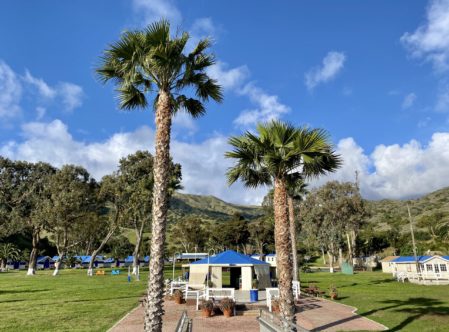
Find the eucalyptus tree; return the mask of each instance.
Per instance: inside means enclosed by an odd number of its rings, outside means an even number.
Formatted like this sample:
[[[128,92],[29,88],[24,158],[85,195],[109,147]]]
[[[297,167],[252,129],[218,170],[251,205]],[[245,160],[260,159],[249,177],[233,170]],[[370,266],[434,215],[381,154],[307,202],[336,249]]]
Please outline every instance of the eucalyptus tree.
[[[102,237],[98,245],[92,251],[88,267],[87,275],[92,277],[94,264],[97,256],[123,222],[123,212],[125,208],[126,200],[125,188],[117,172],[115,172],[111,175],[103,176],[97,196],[98,212],[92,216],[92,221],[103,226],[101,233]]]
[[[206,53],[211,44],[208,39],[200,40],[190,53],[186,54],[185,50],[190,35],[185,32],[178,36],[172,37],[170,33],[170,25],[165,19],[148,26],[145,30],[124,32],[120,39],[105,51],[97,72],[104,82],[111,80],[116,84],[120,102],[120,108],[129,110],[148,107],[151,103],[155,109],[155,151],[154,178],[150,272],[148,284],[148,298],[144,325],[145,331],[161,331],[162,327],[164,278],[163,274],[164,260],[164,248],[167,218],[170,153],[170,141],[172,118],[176,112],[183,110],[195,118],[206,113],[204,102],[210,99],[220,102],[222,98],[221,88],[216,81],[207,75],[206,70],[215,63],[214,55]],[[152,102],[149,100],[150,96],[154,98]],[[193,98],[186,94],[191,93]]]
[[[137,274],[137,269],[144,230],[150,225],[154,179],[153,174],[154,158],[148,151],[138,151],[133,154],[121,159],[119,163],[119,177],[124,189],[124,224],[126,226],[131,226],[134,230],[136,237],[136,243],[133,252],[133,274]],[[182,188],[180,184],[181,178],[181,166],[170,161],[169,196],[171,196],[174,191]]]
[[[287,324],[295,321],[295,307],[292,289],[292,251],[289,227],[287,193],[287,179],[293,173],[301,171],[310,174],[323,174],[338,167],[340,160],[333,150],[327,133],[320,129],[310,129],[305,127],[297,128],[291,125],[278,121],[272,121],[266,124],[258,124],[257,129],[258,136],[248,131],[243,136],[229,138],[229,144],[233,147],[233,151],[226,153],[226,157],[235,159],[235,165],[230,168],[227,173],[228,180],[230,185],[240,179],[247,187],[255,187],[274,184],[274,192],[273,201],[275,224],[275,245],[277,257],[277,267],[279,278],[279,294],[281,315]]]
[[[368,214],[363,200],[356,186],[351,182],[342,183],[335,181],[331,181],[319,188],[312,190],[303,204],[303,219],[305,223],[312,224],[312,227],[308,226],[309,229],[313,229],[319,241],[327,249],[329,256],[329,266],[332,273],[334,260],[338,253],[339,248],[343,246],[348,230],[354,230],[356,234],[358,230]],[[352,251],[349,241],[348,244],[349,258]]]
[[[0,212],[1,222],[13,227],[14,231],[30,231],[32,238],[32,249],[30,255],[27,275],[35,275],[37,257],[39,248],[40,234],[44,227],[46,221],[42,217],[41,209],[44,203],[47,199],[46,190],[50,179],[57,170],[50,165],[42,162],[34,163],[30,163],[22,161],[14,161],[4,158],[0,158],[0,209],[4,212]]]
[[[81,222],[87,215],[87,214],[95,209],[95,190],[97,186],[95,180],[91,178],[87,170],[82,167],[73,165],[64,165],[61,169],[56,172],[50,179],[47,187],[45,191],[47,198],[39,209],[42,213],[41,217],[45,222],[45,226],[52,235],[57,249],[59,258],[55,265],[54,276],[58,275],[62,263],[66,256],[69,249],[77,245],[81,240],[73,233],[77,223]]]

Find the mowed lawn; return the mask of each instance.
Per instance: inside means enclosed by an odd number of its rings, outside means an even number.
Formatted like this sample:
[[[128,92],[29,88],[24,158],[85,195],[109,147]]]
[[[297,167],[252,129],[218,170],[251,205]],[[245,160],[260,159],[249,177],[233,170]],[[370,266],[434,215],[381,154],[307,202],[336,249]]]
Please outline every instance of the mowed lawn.
[[[105,269],[108,273],[104,276],[87,277],[86,270],[62,270],[59,276],[53,278],[50,271],[38,271],[37,275],[31,277],[26,275],[25,271],[16,272],[0,273],[0,331],[105,331],[139,303],[139,298],[145,294],[147,283],[148,268],[141,270],[141,281],[127,282],[127,270],[122,270],[120,275],[116,276],[110,275],[110,269]],[[172,277],[172,268],[167,266],[165,270],[166,277]],[[180,274],[178,268],[176,274]]]
[[[324,273],[301,273],[301,287],[307,287],[309,283],[314,283],[320,288],[327,291],[331,284],[337,286],[339,298],[338,302],[359,308],[357,313],[385,325],[392,331],[449,331],[449,286],[424,286],[407,283],[399,283],[392,279],[391,274],[384,274],[380,272],[362,272],[351,276],[338,273],[332,274]]]

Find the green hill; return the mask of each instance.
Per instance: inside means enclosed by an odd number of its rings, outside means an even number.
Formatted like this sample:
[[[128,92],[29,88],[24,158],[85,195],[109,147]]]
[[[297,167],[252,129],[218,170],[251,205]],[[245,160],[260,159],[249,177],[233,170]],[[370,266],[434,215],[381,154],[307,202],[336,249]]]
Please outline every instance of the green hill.
[[[442,213],[443,216],[448,217],[449,215],[449,186],[416,199],[408,200],[390,200],[368,201],[368,205],[371,213],[370,223],[375,224],[381,229],[387,229],[389,224],[389,223],[401,220],[404,222],[404,230],[408,230],[408,225],[405,221],[408,221],[407,203],[409,204],[413,220],[418,221],[424,216],[436,213]]]
[[[248,206],[238,205],[226,202],[213,196],[194,195],[190,194],[175,193],[170,202],[169,217],[169,221],[174,221],[186,216],[197,216],[202,219],[222,221],[229,220],[231,219],[233,215],[238,214],[242,216],[246,219],[253,219],[263,214],[260,206]]]

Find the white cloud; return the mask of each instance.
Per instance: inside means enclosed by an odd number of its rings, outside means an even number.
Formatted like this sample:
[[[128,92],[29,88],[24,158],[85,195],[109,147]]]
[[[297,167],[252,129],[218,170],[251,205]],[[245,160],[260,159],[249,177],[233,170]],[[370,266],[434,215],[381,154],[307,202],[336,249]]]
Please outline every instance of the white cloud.
[[[343,69],[346,58],[345,54],[341,52],[331,51],[325,57],[322,62],[322,66],[313,68],[305,74],[305,84],[309,90],[313,90],[316,86],[322,83],[325,83],[335,78],[339,72]]]
[[[22,87],[20,81],[18,77],[12,69],[4,62],[0,59],[0,118],[11,118],[15,116],[20,113],[20,108],[19,104],[21,99],[22,93]]]
[[[26,69],[24,78],[23,79],[25,82],[34,86],[42,97],[52,99],[56,96],[57,92],[56,90],[52,88],[42,79],[33,77],[30,72]]]
[[[183,111],[180,111],[176,113],[176,114],[173,118],[174,131],[176,135],[177,134],[181,131],[187,130],[187,134],[190,135],[194,134],[197,130],[198,128],[196,124],[194,119],[190,115]]]
[[[82,87],[75,84],[66,82],[61,82],[63,83],[58,84],[58,94],[61,99],[63,105],[65,110],[70,112],[82,105],[84,94]]]
[[[401,41],[409,51],[413,57],[422,58],[432,63],[436,71],[444,71],[449,69],[449,0],[434,0],[429,3],[427,13],[426,22],[420,26],[412,33],[406,33],[401,37]]]
[[[225,89],[234,89],[240,87],[249,75],[249,70],[247,66],[241,66],[229,69],[227,69],[228,65],[225,63],[218,61],[216,64],[208,68],[207,72],[209,76],[217,80],[221,86]]]
[[[370,155],[366,154],[353,138],[341,139],[337,145],[337,153],[341,154],[345,164],[336,172],[313,182],[313,187],[332,179],[343,181],[355,181],[355,170],[359,171],[360,184],[363,195],[368,198],[406,198],[419,196],[449,185],[449,132],[434,133],[428,145],[423,145],[415,140],[403,145],[378,145]],[[20,159],[32,161],[46,161],[58,166],[68,163],[84,165],[97,180],[116,169],[119,159],[140,149],[154,151],[154,131],[148,127],[141,127],[132,132],[116,133],[104,141],[88,143],[76,140],[69,132],[67,126],[58,119],[49,123],[35,122],[22,126],[23,142],[12,141],[0,146],[0,154],[13,159]],[[259,204],[266,192],[265,187],[254,190],[246,189],[240,182],[228,188],[224,172],[232,165],[232,160],[224,159],[224,153],[230,149],[225,136],[218,134],[199,143],[186,143],[172,138],[171,149],[174,160],[182,165],[184,191],[193,194],[213,195],[228,201],[244,204]]]
[[[234,121],[235,124],[242,127],[254,126],[257,122],[266,122],[280,117],[290,111],[289,107],[279,102],[278,96],[274,95],[270,95],[266,93],[261,89],[252,83],[247,83],[240,92],[243,95],[248,96],[251,102],[257,105],[257,109],[246,110],[241,113]]]
[[[449,131],[440,133],[434,133],[429,143],[425,146],[414,140],[401,146],[397,144],[389,145],[378,145],[370,155],[365,154],[361,147],[351,138],[347,138],[340,141],[337,147],[337,152],[341,154],[344,161],[343,167],[334,174],[322,178],[313,185],[319,185],[330,179],[335,179],[343,181],[354,181],[355,171],[359,171],[359,176],[362,193],[365,197],[373,199],[384,198],[402,199],[419,196],[449,185],[449,141]]]
[[[76,140],[69,132],[68,127],[58,119],[49,123],[37,122],[28,123],[22,127],[22,135],[25,139],[21,142],[12,141],[0,146],[0,155],[15,159],[34,161],[45,161],[59,167],[68,163],[83,165],[97,179],[116,170],[119,159],[138,150],[148,150],[153,153],[154,147],[154,131],[148,127],[141,127],[132,132],[116,133],[104,141],[88,143]],[[171,150],[174,160],[182,165],[183,185],[187,193],[213,195],[232,202],[243,204],[255,204],[261,201],[266,192],[265,187],[254,190],[244,188],[240,182],[228,188],[225,176],[226,169],[231,166],[232,161],[224,158],[224,153],[230,149],[227,143],[228,137],[217,135],[202,142],[196,143],[187,143],[172,139]]]
[[[172,0],[133,0],[133,9],[138,15],[142,17],[144,26],[164,18],[168,20],[175,27],[181,24],[182,19],[182,15],[181,13]]]
[[[78,85],[68,82],[61,82],[53,87],[49,85],[41,78],[37,78],[32,75],[30,71],[26,70],[25,74],[22,78],[24,82],[29,84],[36,89],[38,94],[45,100],[53,100],[58,99],[62,103],[64,111],[70,112],[82,105],[84,94],[82,87]],[[42,107],[40,107],[40,108],[42,112]]]
[[[417,97],[415,93],[410,93],[404,97],[402,104],[402,109],[407,109],[413,106],[415,102]]]

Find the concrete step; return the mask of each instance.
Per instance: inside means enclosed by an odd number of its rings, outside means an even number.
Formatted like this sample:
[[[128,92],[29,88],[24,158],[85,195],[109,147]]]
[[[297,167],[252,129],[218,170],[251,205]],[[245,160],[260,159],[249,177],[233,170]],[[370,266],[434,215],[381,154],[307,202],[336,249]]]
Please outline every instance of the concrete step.
[[[258,311],[260,310],[245,310],[239,311],[240,310],[236,311],[236,316],[245,316],[254,317],[258,317],[260,312]]]

